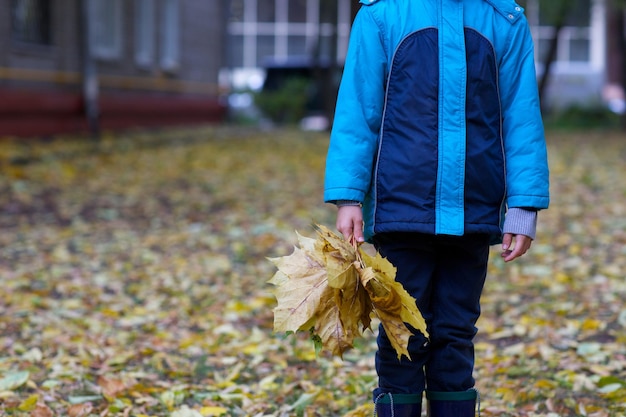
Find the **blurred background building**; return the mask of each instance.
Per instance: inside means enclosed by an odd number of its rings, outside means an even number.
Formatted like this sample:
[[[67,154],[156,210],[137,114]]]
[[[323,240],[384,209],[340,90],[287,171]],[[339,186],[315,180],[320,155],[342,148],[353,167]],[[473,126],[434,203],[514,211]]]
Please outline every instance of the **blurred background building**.
[[[526,15],[530,23],[536,49],[537,72],[542,82],[547,68],[550,72],[549,81],[540,86],[545,109],[562,109],[572,106],[602,106],[607,104],[606,87],[621,87],[624,74],[624,7],[626,3],[621,3],[617,0],[519,0],[526,9]]]
[[[325,129],[330,125],[337,85],[347,48],[351,23],[359,7],[357,0],[0,0],[0,135],[43,135],[56,133],[129,127],[218,122],[227,120],[252,121],[267,115],[276,120],[300,119],[304,128]],[[530,21],[537,48],[538,75],[542,82],[542,100],[547,110],[572,106],[609,106],[616,111],[623,111],[624,47],[624,9],[614,0],[520,0]],[[300,83],[288,82],[296,77]]]
[[[226,107],[218,100],[221,94],[217,82],[225,38],[223,9],[219,0],[0,0],[0,135],[44,135],[57,133],[141,126],[160,126],[174,124],[205,123],[225,119]]]

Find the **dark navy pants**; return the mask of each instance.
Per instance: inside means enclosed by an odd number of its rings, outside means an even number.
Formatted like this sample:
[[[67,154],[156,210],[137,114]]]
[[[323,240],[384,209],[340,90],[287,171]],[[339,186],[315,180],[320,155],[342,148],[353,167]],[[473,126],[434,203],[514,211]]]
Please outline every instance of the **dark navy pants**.
[[[379,330],[376,368],[379,379],[379,386],[374,392],[374,398],[382,393],[415,394],[427,389],[431,391],[466,391],[474,386],[473,370],[474,366],[474,354],[473,339],[477,330],[475,326],[480,314],[480,297],[485,281],[489,251],[489,236],[480,234],[462,236],[432,235],[412,233],[387,233],[376,235],[374,242],[381,254],[397,267],[396,278],[415,299],[426,321],[430,337],[428,343],[421,333],[413,329],[414,336],[409,341],[410,362],[405,356],[400,362],[381,325]]]

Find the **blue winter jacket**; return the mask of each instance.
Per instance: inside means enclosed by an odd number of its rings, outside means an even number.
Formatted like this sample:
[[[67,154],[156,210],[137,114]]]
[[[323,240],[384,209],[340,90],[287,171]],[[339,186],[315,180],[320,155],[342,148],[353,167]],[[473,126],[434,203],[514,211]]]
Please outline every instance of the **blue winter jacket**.
[[[549,195],[547,156],[536,82],[533,44],[523,9],[509,0],[360,0],[363,4],[354,21],[336,108],[327,158],[324,200],[331,203],[343,200],[363,202],[366,240],[381,232],[414,232],[454,235],[469,233],[487,233],[499,240],[506,207],[543,209],[548,207]]]

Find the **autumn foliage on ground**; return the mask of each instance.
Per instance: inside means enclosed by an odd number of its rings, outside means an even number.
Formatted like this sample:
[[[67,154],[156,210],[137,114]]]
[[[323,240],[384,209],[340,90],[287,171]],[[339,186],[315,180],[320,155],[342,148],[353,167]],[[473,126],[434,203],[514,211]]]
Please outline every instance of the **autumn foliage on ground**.
[[[354,341],[355,346],[339,358],[317,352],[307,333],[287,335],[273,332],[274,287],[269,282],[277,267],[267,259],[288,256],[298,242],[296,233],[313,236],[315,222],[333,228],[335,210],[321,202],[327,135],[285,130],[264,133],[233,128],[200,129],[106,135],[97,143],[81,137],[59,137],[44,141],[4,139],[0,146],[0,415],[41,417],[58,416],[371,416],[371,390],[376,384],[373,360],[376,327]],[[527,257],[505,266],[494,249],[483,299],[483,315],[478,323],[476,377],[482,416],[622,416],[626,408],[626,134],[591,132],[548,132],[553,197],[551,208],[540,214],[538,238]]]

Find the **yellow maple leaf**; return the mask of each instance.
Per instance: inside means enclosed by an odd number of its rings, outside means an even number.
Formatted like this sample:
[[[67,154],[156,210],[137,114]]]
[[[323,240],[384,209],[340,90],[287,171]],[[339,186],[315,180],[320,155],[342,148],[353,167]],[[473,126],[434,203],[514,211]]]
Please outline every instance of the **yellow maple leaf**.
[[[368,267],[362,270],[361,276],[364,281],[364,286],[368,291],[373,308],[373,312],[379,319],[384,329],[391,344],[397,352],[399,358],[404,355],[410,358],[407,347],[409,339],[412,333],[406,326],[401,317],[402,313],[402,306],[397,293],[385,287],[378,282],[373,268]]]
[[[346,270],[344,274],[337,278],[337,282],[343,285],[335,287],[341,290],[337,301],[340,311],[341,318],[347,328],[352,329],[354,334],[360,334],[361,331],[370,328],[372,307],[368,295],[361,282],[360,276],[356,267],[358,265],[356,261]]]
[[[400,283],[395,280],[396,269],[392,264],[378,253],[373,257],[363,251],[359,251],[365,265],[371,267],[374,272],[374,277],[375,281],[371,282],[373,290],[377,291],[377,296],[385,298],[391,296],[384,293],[386,291],[394,293],[393,297],[398,297],[399,301],[394,298],[391,304],[399,303],[402,307],[400,311],[402,321],[409,324],[428,337],[425,321],[416,304],[415,300],[404,288]]]
[[[318,238],[314,239],[298,235],[299,248],[295,247],[291,255],[278,258],[269,258],[279,269],[269,282],[276,286],[274,293],[278,302],[274,312],[274,330],[286,332],[311,331],[313,338],[321,341],[322,349],[341,357],[344,352],[353,347],[354,338],[360,336],[362,331],[370,328],[372,315],[376,315],[385,329],[399,358],[403,355],[409,356],[407,347],[411,333],[405,322],[427,335],[425,322],[416,306],[415,301],[395,279],[395,267],[378,254],[371,256],[362,251],[355,241],[346,241],[322,225],[316,225]]]
[[[350,242],[346,241],[341,237],[334,233],[329,229],[322,225],[316,225],[317,231],[321,241],[325,243],[325,246],[329,247],[339,252],[339,254],[343,259],[350,260],[354,261],[356,257],[356,247]]]
[[[277,285],[275,292],[278,304],[274,311],[274,331],[295,332],[303,330],[303,325],[307,323],[315,316],[322,299],[322,295],[328,286],[327,274],[323,265],[309,255],[303,250],[296,247],[292,255],[283,257],[270,259],[279,269],[270,282]]]
[[[341,319],[341,312],[337,300],[339,289],[331,289],[324,293],[325,296],[321,303],[319,312],[315,318],[314,334],[320,338],[324,349],[330,352],[334,355],[341,357],[344,352],[353,346],[354,334],[352,330],[346,327]]]

